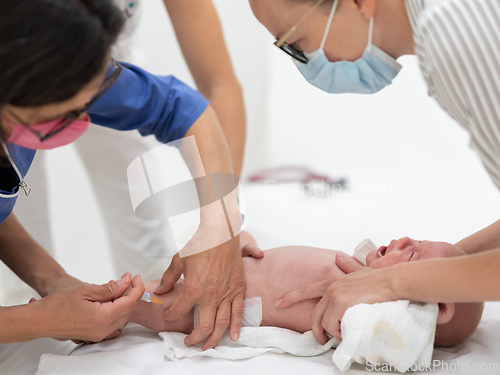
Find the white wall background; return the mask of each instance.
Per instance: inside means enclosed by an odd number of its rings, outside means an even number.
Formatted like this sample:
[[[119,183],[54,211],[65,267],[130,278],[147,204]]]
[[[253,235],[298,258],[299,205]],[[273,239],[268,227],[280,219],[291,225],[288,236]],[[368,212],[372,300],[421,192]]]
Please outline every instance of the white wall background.
[[[423,239],[436,239],[454,242],[498,219],[500,208],[500,195],[484,171],[477,157],[468,147],[468,136],[428,96],[414,57],[401,58],[404,68],[392,86],[373,96],[341,95],[328,95],[306,84],[288,57],[272,46],[273,39],[253,17],[246,0],[216,0],[235,68],[244,89],[248,115],[248,139],[245,175],[263,167],[286,165],[306,165],[320,172],[334,176],[347,176],[352,186],[351,192],[336,192],[328,198],[312,198],[299,194],[294,187],[284,187],[278,192],[270,186],[246,186],[246,195],[250,230],[263,247],[302,243],[351,251],[362,238],[371,237],[378,245],[405,235]],[[86,176],[70,146],[50,153],[51,207],[54,220],[53,232],[58,258],[68,271],[89,282],[107,282],[111,277],[112,270],[107,253],[106,236],[97,206]],[[144,19],[139,31],[148,67],[153,73],[166,74],[172,73],[192,84],[160,0],[146,0]],[[388,187],[381,195],[376,192],[377,187]]]

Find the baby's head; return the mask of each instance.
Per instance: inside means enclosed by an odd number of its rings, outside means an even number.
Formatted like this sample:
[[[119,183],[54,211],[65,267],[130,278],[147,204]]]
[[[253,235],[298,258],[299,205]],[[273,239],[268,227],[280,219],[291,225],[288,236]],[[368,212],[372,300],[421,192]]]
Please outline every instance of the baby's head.
[[[398,263],[435,258],[442,258],[466,255],[463,251],[451,244],[442,242],[418,241],[405,237],[399,240],[394,240],[387,246],[382,246],[377,250],[371,252],[367,255],[366,260],[367,266],[373,268],[384,268]],[[484,307],[484,303],[480,302],[474,303],[439,303],[439,312],[434,346],[452,346],[461,343],[471,336],[477,327],[480,321]]]

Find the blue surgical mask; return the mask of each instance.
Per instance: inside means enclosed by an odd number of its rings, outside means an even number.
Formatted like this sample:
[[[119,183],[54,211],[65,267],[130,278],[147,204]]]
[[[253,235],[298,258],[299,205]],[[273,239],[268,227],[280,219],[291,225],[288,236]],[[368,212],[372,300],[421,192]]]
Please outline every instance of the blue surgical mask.
[[[311,53],[304,53],[309,60],[306,65],[296,61],[299,70],[309,83],[328,93],[347,93],[370,94],[375,93],[392,83],[392,81],[403,67],[397,61],[379,48],[372,44],[373,22],[373,18],[370,19],[368,45],[365,50],[362,57],[354,62],[346,61],[330,62],[325,55],[324,48],[338,2],[338,0],[335,0],[333,4],[321,45],[319,49]]]

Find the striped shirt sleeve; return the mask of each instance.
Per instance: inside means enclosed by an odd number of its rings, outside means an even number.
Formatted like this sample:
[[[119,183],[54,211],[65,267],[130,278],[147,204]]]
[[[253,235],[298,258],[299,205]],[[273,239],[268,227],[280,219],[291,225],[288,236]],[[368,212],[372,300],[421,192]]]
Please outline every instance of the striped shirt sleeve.
[[[415,49],[418,56],[423,74],[429,88],[429,92],[452,117],[469,131],[471,145],[477,152],[495,184],[500,190],[500,2],[496,0],[448,0],[436,2],[422,12],[416,30],[414,28],[415,40]]]

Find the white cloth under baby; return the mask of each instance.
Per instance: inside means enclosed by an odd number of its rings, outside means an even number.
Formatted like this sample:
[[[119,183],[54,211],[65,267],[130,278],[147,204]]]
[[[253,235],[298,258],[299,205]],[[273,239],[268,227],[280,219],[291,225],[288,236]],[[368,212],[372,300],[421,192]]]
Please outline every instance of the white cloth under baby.
[[[289,353],[296,356],[308,357],[319,355],[338,345],[338,340],[333,338],[323,346],[316,339],[311,331],[302,334],[291,330],[273,327],[243,327],[240,331],[240,335],[239,340],[235,342],[230,339],[227,331],[223,337],[215,348],[203,351],[201,345],[189,347],[184,344],[185,334],[179,333],[170,333],[166,332],[160,333],[160,337],[164,340],[164,353],[165,357],[173,361],[177,361],[183,358],[202,357],[211,357],[223,359],[236,360],[251,358],[267,353]]]
[[[373,365],[380,364],[389,364],[391,368],[403,373],[413,368],[424,368],[431,364],[438,311],[438,305],[434,303],[424,304],[401,300],[397,301],[370,305],[366,304],[360,304],[350,308],[345,313],[341,323],[341,328],[343,341],[339,344],[332,357],[334,362],[341,371],[346,371],[354,361],[361,364],[369,363]]]
[[[239,340],[235,343],[230,339],[227,331],[215,349],[203,351],[201,345],[188,347],[184,344],[185,334],[164,332],[159,334],[164,341],[164,353],[167,358],[174,361],[184,358],[203,356],[234,360],[250,358],[269,352],[278,353],[288,353],[298,356],[314,356],[324,353],[332,347],[337,345],[338,341],[334,339],[330,340],[326,345],[320,345],[311,332],[301,334],[290,330],[273,327],[259,327],[262,322],[262,302],[260,297],[244,299],[244,310]],[[194,320],[196,325],[199,312],[196,306]]]

